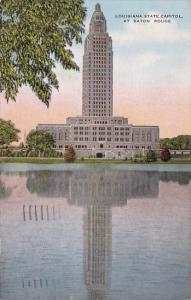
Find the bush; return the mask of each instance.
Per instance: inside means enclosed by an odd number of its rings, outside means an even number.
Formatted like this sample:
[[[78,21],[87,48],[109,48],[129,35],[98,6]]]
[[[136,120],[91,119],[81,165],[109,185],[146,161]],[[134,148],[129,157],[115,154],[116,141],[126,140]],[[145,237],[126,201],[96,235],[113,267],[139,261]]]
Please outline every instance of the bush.
[[[27,155],[27,154],[26,150],[21,150],[23,149],[19,150],[15,152],[14,152],[13,156],[16,157],[26,157]]]
[[[69,146],[69,147],[65,149],[64,155],[64,159],[69,162],[73,162],[76,158],[76,154],[74,148],[71,146]]]
[[[145,158],[145,162],[148,162],[146,163],[157,161],[157,156],[156,152],[152,150],[148,150],[146,153]]]
[[[58,152],[58,157],[62,158],[63,157],[63,153],[62,152]]]
[[[131,159],[132,162],[137,163],[141,163],[145,162],[145,161],[144,157],[139,154],[135,154]]]
[[[31,150],[27,152],[27,157],[39,157],[39,152],[34,150]]]
[[[9,157],[13,155],[13,151],[12,150],[8,148],[3,148],[5,149],[0,149],[0,157]]]
[[[167,148],[163,148],[160,153],[160,157],[162,161],[169,161],[171,159],[171,155],[169,149]]]

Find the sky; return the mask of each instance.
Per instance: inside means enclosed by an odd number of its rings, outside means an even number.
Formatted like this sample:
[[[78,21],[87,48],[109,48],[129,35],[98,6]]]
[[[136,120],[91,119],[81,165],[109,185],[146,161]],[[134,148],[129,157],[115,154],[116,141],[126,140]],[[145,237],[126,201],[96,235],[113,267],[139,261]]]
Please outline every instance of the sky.
[[[191,0],[98,0],[107,21],[107,30],[113,41],[113,60],[114,64],[113,77],[113,89],[114,115],[128,117],[130,124],[139,125],[159,125],[161,138],[176,136],[180,134],[191,134],[191,31]],[[21,131],[20,135],[21,139],[39,123],[65,123],[66,117],[81,115],[82,101],[82,60],[84,45],[73,45],[72,49],[75,59],[80,68],[80,72],[65,70],[57,63],[56,73],[59,80],[59,91],[54,90],[49,108],[42,104],[29,87],[23,87],[17,96],[16,103],[12,101],[6,102],[2,92],[0,96],[0,118],[11,120]],[[83,36],[83,42],[88,32],[90,19],[97,1],[91,0],[84,0],[87,11],[85,26],[86,30]],[[150,23],[134,23],[132,17],[128,23],[118,15],[149,15]],[[167,18],[171,23],[154,23],[152,15],[159,15],[159,21],[161,15],[180,15],[180,18]]]

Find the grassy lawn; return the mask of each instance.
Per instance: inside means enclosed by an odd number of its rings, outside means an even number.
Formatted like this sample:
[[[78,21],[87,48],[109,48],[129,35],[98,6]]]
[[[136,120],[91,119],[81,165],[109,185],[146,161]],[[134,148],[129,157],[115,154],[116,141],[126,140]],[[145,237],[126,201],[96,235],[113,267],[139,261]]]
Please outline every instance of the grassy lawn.
[[[16,157],[8,157],[6,158],[0,158],[0,163],[29,163],[44,164],[67,163],[63,158],[44,158]],[[75,163],[80,163],[93,164],[97,163],[102,164],[112,164],[110,163],[119,164],[127,164],[125,163],[131,164],[135,164],[137,163],[130,161],[132,160],[121,160],[115,159],[117,160],[111,159],[85,159],[83,160],[76,160]],[[173,158],[169,161],[168,162],[164,162],[160,160],[152,163],[157,164],[191,164],[191,157],[185,157],[184,156],[180,158]],[[143,163],[146,164],[148,163]]]

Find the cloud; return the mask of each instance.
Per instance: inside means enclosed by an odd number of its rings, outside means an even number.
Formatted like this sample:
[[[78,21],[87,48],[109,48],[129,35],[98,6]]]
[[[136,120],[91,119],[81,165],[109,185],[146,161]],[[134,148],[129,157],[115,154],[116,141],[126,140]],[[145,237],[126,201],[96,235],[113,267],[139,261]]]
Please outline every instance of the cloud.
[[[118,46],[125,45],[132,43],[155,42],[170,42],[191,41],[189,30],[179,28],[176,22],[172,19],[172,23],[153,23],[153,21],[150,23],[133,23],[132,21],[129,23],[124,23],[122,30],[118,31],[114,31],[110,33],[115,44],[120,45]],[[150,12],[147,14],[160,14],[157,12]]]
[[[140,53],[130,53],[129,55],[117,56],[114,60],[114,83],[117,84],[121,85],[126,84],[136,84],[134,85],[147,83],[151,84],[154,80],[156,76],[155,71],[159,68],[160,70],[160,65],[163,63],[164,59],[163,55],[155,51],[144,51]]]
[[[132,61],[128,63],[133,63],[134,67],[135,66],[139,66],[139,68],[142,67],[146,67],[154,64],[159,62],[162,58],[162,56],[155,52],[146,52],[142,53],[138,55],[134,55],[133,60],[133,62]]]

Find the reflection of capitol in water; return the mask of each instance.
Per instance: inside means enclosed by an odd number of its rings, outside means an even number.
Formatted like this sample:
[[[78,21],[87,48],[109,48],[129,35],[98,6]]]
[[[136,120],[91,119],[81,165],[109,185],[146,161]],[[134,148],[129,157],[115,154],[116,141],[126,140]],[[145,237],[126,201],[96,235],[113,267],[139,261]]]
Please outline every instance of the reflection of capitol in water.
[[[85,206],[95,204],[99,204],[103,206],[119,206],[126,205],[128,199],[134,198],[157,197],[158,195],[159,173],[155,171],[147,172],[132,171],[128,172],[126,171],[112,171],[104,168],[96,171],[87,171],[89,170],[70,172],[42,172],[31,172],[28,177],[27,184],[28,190],[32,193],[36,193],[40,196],[50,198],[58,198],[62,197],[67,198],[69,204],[73,204],[81,206]]]
[[[119,206],[126,205],[127,199],[143,197],[158,197],[158,182],[159,180],[157,172],[128,172],[108,171],[104,169],[97,172],[86,172],[54,173],[55,172],[46,173],[44,181],[42,173],[33,173],[29,175],[27,183],[28,189],[32,192],[36,192],[34,187],[38,186],[37,193],[45,197],[65,197],[70,204],[84,207],[83,227],[84,245],[84,279],[88,293],[87,300],[103,300],[108,299],[109,290],[111,278],[112,260],[112,206]],[[43,183],[41,190],[39,182]]]
[[[2,235],[2,252],[0,258],[0,299],[6,300],[26,300],[33,299],[46,300],[58,299],[91,300],[106,300],[110,299],[112,267],[112,207],[121,207],[127,205],[127,201],[131,199],[147,198],[156,199],[159,194],[159,181],[177,181],[183,185],[188,183],[188,177],[184,174],[178,176],[174,173],[150,171],[118,171],[100,167],[94,171],[90,170],[70,171],[38,171],[23,173],[20,185],[23,185],[24,193],[19,195],[18,202],[13,206],[9,206],[9,199],[14,199],[15,191],[6,186],[1,178],[0,185],[0,199],[4,202],[0,203],[1,217],[4,213],[5,218],[1,219],[0,228]],[[68,202],[71,215],[72,208],[78,209],[78,212],[82,211],[83,223],[82,236],[74,235],[74,229],[65,219],[66,215],[64,203]],[[70,273],[74,267],[79,265],[79,260],[72,264],[79,252],[83,254],[83,278],[73,278]],[[82,277],[82,269],[78,268],[73,273],[74,277],[78,273]],[[7,211],[2,211],[1,203],[5,204]],[[74,249],[83,243],[82,251]],[[78,281],[75,295],[73,284]],[[80,240],[75,245],[74,236]],[[67,272],[66,268],[67,264],[71,265]],[[8,213],[11,207],[14,213]],[[67,251],[65,249],[66,245],[70,245]],[[4,220],[8,224],[7,228]]]
[[[88,291],[88,300],[102,300],[107,299],[108,291],[110,284],[111,271],[112,255],[112,239],[111,208],[107,207],[95,206],[89,206],[85,208],[84,215],[84,277],[85,281]]]

